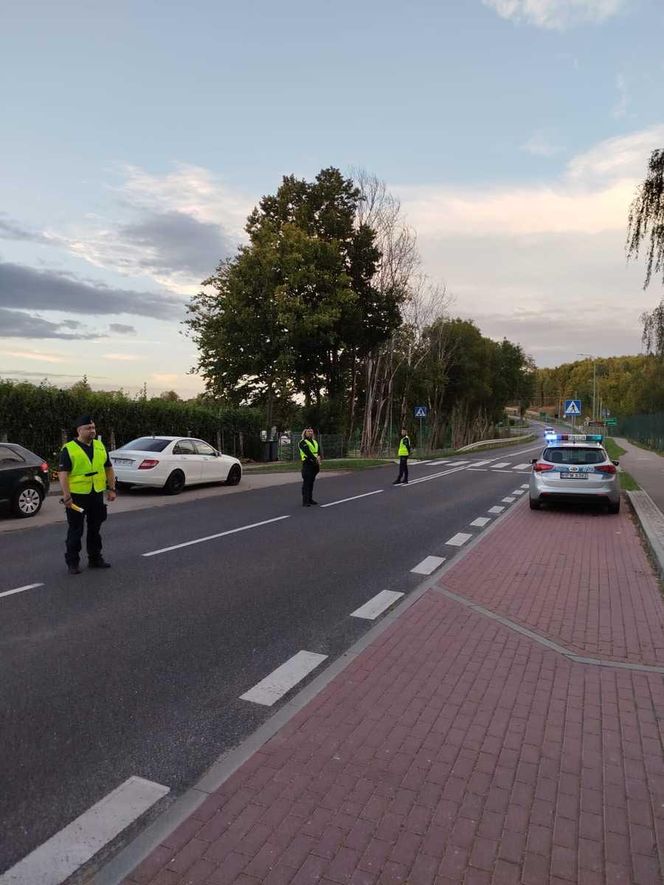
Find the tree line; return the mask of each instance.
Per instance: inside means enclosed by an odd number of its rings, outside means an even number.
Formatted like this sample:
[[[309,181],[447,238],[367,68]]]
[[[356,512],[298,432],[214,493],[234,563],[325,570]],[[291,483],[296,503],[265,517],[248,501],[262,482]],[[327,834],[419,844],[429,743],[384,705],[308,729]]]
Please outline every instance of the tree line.
[[[187,330],[199,349],[196,370],[202,375],[210,401],[262,408],[266,426],[290,427],[295,416],[321,430],[360,439],[362,452],[368,455],[389,444],[402,425],[410,426],[415,404],[428,406],[428,442],[434,448],[445,444],[458,445],[484,437],[503,415],[505,404],[517,402],[525,409],[533,392],[534,366],[518,344],[486,338],[473,322],[452,316],[446,291],[422,275],[414,232],[402,221],[399,203],[377,178],[361,171],[347,178],[336,167],[321,170],[312,182],[287,175],[274,195],[264,196],[246,220],[247,243],[220,264],[188,306]]]

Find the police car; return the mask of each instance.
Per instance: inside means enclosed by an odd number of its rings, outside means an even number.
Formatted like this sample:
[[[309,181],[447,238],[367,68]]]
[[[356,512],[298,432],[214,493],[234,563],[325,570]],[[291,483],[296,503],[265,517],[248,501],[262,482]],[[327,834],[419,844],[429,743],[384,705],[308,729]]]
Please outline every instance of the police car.
[[[603,436],[598,434],[557,434],[550,439],[539,458],[534,460],[529,485],[530,509],[539,510],[544,503],[559,501],[600,502],[607,504],[610,513],[617,514],[620,508],[620,484],[617,472],[618,461],[611,461],[602,444]]]

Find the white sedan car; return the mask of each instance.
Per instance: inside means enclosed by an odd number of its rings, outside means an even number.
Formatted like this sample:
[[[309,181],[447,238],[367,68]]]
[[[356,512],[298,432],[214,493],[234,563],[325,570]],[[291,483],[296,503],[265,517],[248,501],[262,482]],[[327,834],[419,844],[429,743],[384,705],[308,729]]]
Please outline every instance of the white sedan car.
[[[229,485],[239,484],[242,474],[242,468],[239,459],[219,452],[206,442],[196,438],[165,436],[146,436],[134,440],[109,453],[116,476],[118,489],[133,486],[149,486],[163,488],[167,494],[178,494],[185,486],[204,483],[223,482]]]

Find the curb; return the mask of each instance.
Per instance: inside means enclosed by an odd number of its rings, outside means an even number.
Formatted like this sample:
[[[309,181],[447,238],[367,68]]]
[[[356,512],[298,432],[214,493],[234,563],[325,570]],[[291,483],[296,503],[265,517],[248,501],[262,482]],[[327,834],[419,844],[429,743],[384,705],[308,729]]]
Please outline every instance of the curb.
[[[651,555],[660,579],[664,581],[664,515],[649,495],[645,490],[626,492],[629,503],[640,525],[641,531]]]
[[[429,590],[437,584],[445,573],[455,566],[492,532],[513,515],[526,500],[522,499],[495,520],[455,556],[421,583],[397,606],[396,610],[385,615],[381,620],[272,716],[238,746],[226,752],[215,761],[195,784],[184,792],[140,833],[100,867],[94,870],[94,857],[90,862],[90,875],[85,876],[85,867],[73,874],[72,881],[100,885],[119,885],[164,839],[193,814],[196,809],[236,771],[318,694]]]

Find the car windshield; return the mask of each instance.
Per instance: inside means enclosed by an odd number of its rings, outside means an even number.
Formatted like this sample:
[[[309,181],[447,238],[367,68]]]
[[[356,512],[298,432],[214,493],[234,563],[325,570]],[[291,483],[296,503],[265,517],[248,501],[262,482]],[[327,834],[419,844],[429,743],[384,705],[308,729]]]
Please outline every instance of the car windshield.
[[[167,439],[151,437],[144,437],[132,441],[119,448],[124,451],[129,450],[151,452],[162,452],[171,441]]]
[[[557,463],[571,465],[584,465],[599,464],[606,460],[606,454],[602,449],[594,448],[572,447],[563,447],[559,448],[547,448],[543,454],[543,460],[552,463]]]

